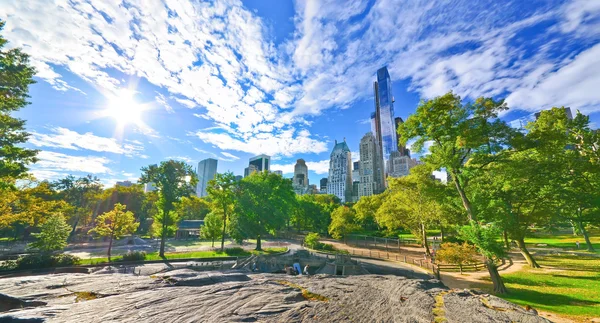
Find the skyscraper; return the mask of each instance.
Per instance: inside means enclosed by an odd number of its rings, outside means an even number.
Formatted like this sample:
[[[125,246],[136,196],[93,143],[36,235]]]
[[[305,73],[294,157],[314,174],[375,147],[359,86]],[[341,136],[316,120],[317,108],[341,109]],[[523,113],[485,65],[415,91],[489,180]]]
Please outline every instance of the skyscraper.
[[[283,176],[283,172],[280,170],[276,170],[272,172],[280,176]]]
[[[260,155],[250,158],[249,161],[249,165],[244,171],[244,177],[248,177],[251,173],[256,172],[269,171],[270,163],[270,156],[265,155],[263,154],[264,155]]]
[[[390,171],[389,176],[392,177],[399,177],[408,176],[410,169],[417,165],[417,160],[413,159],[406,155],[402,155],[400,151],[395,151],[390,155],[390,159],[388,161],[388,167]]]
[[[360,160],[359,173],[360,177],[358,191],[358,196],[368,196],[380,193],[383,189],[383,167],[377,140],[373,134],[369,132],[362,137],[359,148],[360,156]]]
[[[320,181],[320,192],[322,193],[326,193],[327,191],[327,186],[328,178],[322,178]]]
[[[335,195],[340,199],[342,203],[351,201],[352,197],[352,178],[351,174],[352,166],[351,153],[345,141],[338,143],[336,139],[335,144],[330,157],[329,175],[327,185],[327,193]]]
[[[355,161],[357,162],[353,162],[352,178],[353,182],[356,181],[360,181],[360,171],[359,173],[360,165],[360,161]]]
[[[402,118],[400,117],[396,117],[395,120],[396,139],[397,143],[397,149],[403,157],[404,156],[409,156],[410,158],[410,153],[409,149],[407,149],[405,145],[402,145],[400,141],[400,137],[397,131],[398,128],[400,124],[402,124],[404,122]]]
[[[304,160],[302,159],[298,159],[294,167],[294,172],[293,185],[300,187],[308,187],[309,183],[308,178],[308,168]]]
[[[203,197],[207,195],[206,189],[208,184],[208,181],[214,179],[217,172],[217,165],[218,161],[212,158],[208,158],[203,160],[199,162],[197,170],[198,182],[197,186],[196,193],[198,197]]]
[[[372,131],[379,144],[381,151],[382,164],[385,165],[391,153],[398,150],[397,141],[397,135],[395,130],[394,111],[393,105],[394,101],[392,93],[392,82],[386,66],[377,71],[377,80],[374,84],[375,104],[375,114],[371,116],[372,122]],[[386,168],[383,173],[386,175],[390,172]]]

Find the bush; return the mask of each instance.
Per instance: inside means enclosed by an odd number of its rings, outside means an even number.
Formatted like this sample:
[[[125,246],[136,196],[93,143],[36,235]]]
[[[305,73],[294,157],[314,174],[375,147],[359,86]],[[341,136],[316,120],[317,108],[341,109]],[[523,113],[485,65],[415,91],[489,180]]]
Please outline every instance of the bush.
[[[320,244],[319,239],[320,237],[318,233],[311,233],[307,234],[304,240],[304,244],[309,248],[314,249],[318,249],[318,245]]]
[[[316,249],[327,251],[336,251],[335,247],[333,245],[324,243],[319,243],[319,244]]]
[[[35,269],[42,268],[65,267],[70,266],[77,265],[82,261],[79,257],[67,254],[51,254],[44,253],[40,254],[31,254],[19,257],[14,263],[14,269]]]
[[[229,256],[243,255],[247,253],[243,248],[239,247],[234,247],[232,248],[225,248],[225,254],[227,254]]]
[[[146,259],[146,252],[142,251],[128,251],[127,253],[122,256],[122,260],[125,261],[142,261]]]

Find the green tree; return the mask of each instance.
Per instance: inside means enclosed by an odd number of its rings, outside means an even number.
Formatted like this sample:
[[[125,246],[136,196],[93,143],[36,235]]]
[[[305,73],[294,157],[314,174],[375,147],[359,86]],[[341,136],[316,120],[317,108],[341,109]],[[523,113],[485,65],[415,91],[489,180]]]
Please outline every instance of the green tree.
[[[43,252],[50,252],[64,249],[67,245],[67,240],[70,231],[70,227],[66,222],[64,217],[60,214],[54,214],[47,219],[44,223],[40,225],[40,233],[34,234],[36,238],[36,241],[28,245],[32,248],[37,249]]]
[[[93,207],[97,208],[97,213],[100,214],[114,209],[114,205],[118,203],[125,205],[127,210],[132,212],[136,216],[136,220],[141,222],[143,218],[148,216],[144,212],[143,208],[146,196],[145,195],[143,185],[135,184],[128,187],[118,185],[104,190],[98,195],[99,205]]]
[[[369,228],[380,229],[376,220],[376,215],[377,211],[380,207],[386,197],[385,193],[381,193],[383,194],[379,194],[368,196],[361,196],[357,203],[353,205],[353,210],[355,211],[357,218],[361,223],[363,228]]]
[[[340,206],[331,213],[331,222],[329,226],[328,231],[331,236],[336,239],[341,239],[346,237],[350,232],[357,231],[360,227],[356,221],[356,216],[353,210],[346,206]]]
[[[198,179],[192,167],[180,161],[168,160],[160,163],[160,165],[152,165],[142,168],[142,174],[140,179],[140,183],[153,183],[157,189],[159,197],[158,205],[160,212],[155,220],[160,226],[161,242],[159,256],[164,258],[165,242],[168,228],[173,225],[176,220],[174,204],[183,197],[187,197],[194,193]]]
[[[94,217],[95,207],[100,195],[102,191],[102,186],[99,179],[95,176],[89,175],[78,178],[71,175],[52,183],[52,187],[58,191],[59,197],[74,207],[73,208],[70,218],[70,222],[72,223],[72,228],[70,238],[74,236],[78,225],[81,222],[86,225]]]
[[[276,230],[283,228],[286,224],[295,205],[296,199],[294,194],[291,180],[283,178],[277,174],[265,172],[255,173],[243,179],[240,183],[240,189],[237,199],[236,210],[235,215],[239,218],[238,225],[243,226],[243,231],[250,236],[256,237],[257,241],[256,250],[262,250],[261,245],[261,239],[264,234],[269,233],[274,234]]]
[[[180,220],[203,220],[210,211],[210,203],[206,199],[192,195],[188,197],[182,197],[180,201],[175,204],[175,212],[177,213]]]
[[[444,169],[448,172],[465,210],[468,219],[476,231],[479,225],[478,212],[473,206],[470,183],[484,172],[487,165],[505,158],[505,153],[511,142],[519,137],[519,133],[511,128],[504,122],[497,117],[499,113],[508,109],[504,101],[495,101],[489,98],[480,98],[469,104],[462,104],[460,97],[451,93],[420,103],[415,114],[411,115],[404,123],[400,125],[398,131],[403,145],[409,140],[415,139],[412,149],[417,152],[421,151],[426,143],[431,143],[428,154],[421,159],[433,169]],[[487,258],[486,262],[488,270],[494,284],[494,292],[499,293],[506,293],[507,291],[498,272],[496,264],[491,258]],[[484,249],[476,245],[480,251]]]
[[[5,50],[4,48],[8,41],[0,35],[0,189],[5,189],[14,185],[14,180],[22,178],[27,173],[27,165],[36,161],[37,150],[27,149],[19,146],[27,141],[29,135],[25,130],[25,121],[11,116],[10,114],[18,111],[30,103],[27,100],[30,85],[34,83],[35,70],[30,64],[28,55],[22,52],[20,48]],[[4,29],[5,21],[0,20],[0,31]]]
[[[212,242],[212,246],[214,249],[214,244],[215,240],[221,237],[222,233],[223,221],[223,217],[215,212],[211,212],[206,215],[204,219],[204,225],[200,229],[200,236],[204,239],[210,239]]]
[[[502,243],[497,240],[497,237],[502,233],[498,226],[492,225],[472,225],[463,226],[459,232],[462,239],[472,242],[477,248],[479,253],[483,255],[487,262],[486,266],[490,267],[490,262],[494,264],[494,268],[497,268],[495,263],[505,256],[505,252],[503,248]],[[494,292],[499,293],[506,292],[506,288],[500,276],[498,275],[490,275],[494,288]]]
[[[329,204],[320,202],[314,197],[317,195],[311,195],[307,194],[305,195],[296,195],[297,202],[290,219],[291,225],[295,227],[299,231],[303,230],[308,231],[313,231],[321,233],[326,233],[330,220],[331,211],[329,211]]]
[[[447,242],[442,244],[440,249],[436,255],[436,260],[438,261],[459,265],[460,273],[462,276],[462,265],[467,264],[478,262],[476,258],[477,254],[476,250],[474,246],[466,243],[459,244],[457,243]]]
[[[221,252],[224,252],[225,237],[227,230],[227,219],[232,213],[234,208],[235,198],[238,187],[238,185],[232,172],[227,172],[222,174],[217,173],[214,179],[208,182],[207,191],[208,196],[212,204],[212,209],[218,209],[220,214],[222,214],[222,225],[223,225],[221,237]]]
[[[109,238],[109,245],[107,253],[109,263],[111,260],[111,252],[113,239],[120,239],[125,235],[134,233],[139,225],[139,222],[135,222],[134,214],[130,211],[126,211],[126,206],[119,203],[116,203],[113,210],[106,212],[96,218],[96,226],[88,232],[97,234],[100,236]]]

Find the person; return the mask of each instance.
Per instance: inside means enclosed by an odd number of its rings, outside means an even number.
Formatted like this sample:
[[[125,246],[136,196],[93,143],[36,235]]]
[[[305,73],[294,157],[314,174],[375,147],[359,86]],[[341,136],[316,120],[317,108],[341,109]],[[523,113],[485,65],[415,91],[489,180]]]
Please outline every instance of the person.
[[[435,261],[436,250],[434,249],[432,249],[431,254],[431,263],[434,263]]]
[[[580,243],[581,242],[577,241],[576,242],[577,249],[581,248],[580,247]]]
[[[302,269],[299,263],[297,262],[293,264],[293,268],[296,274],[297,275],[301,275],[302,273]]]
[[[293,269],[289,266],[286,264],[284,268],[285,273],[288,275],[292,275],[292,271]]]
[[[255,272],[257,270],[257,266],[256,262],[253,262],[252,267],[252,272]]]
[[[303,274],[308,276],[310,275],[309,272],[309,264],[308,264],[304,267],[304,271]]]

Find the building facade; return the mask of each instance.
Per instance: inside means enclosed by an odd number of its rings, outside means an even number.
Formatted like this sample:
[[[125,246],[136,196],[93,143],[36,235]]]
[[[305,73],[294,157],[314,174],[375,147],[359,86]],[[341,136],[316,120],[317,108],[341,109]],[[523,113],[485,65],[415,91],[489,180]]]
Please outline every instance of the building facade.
[[[363,136],[360,142],[359,150],[360,156],[358,196],[368,196],[382,192],[384,187],[383,182],[383,165],[381,164],[380,151],[377,141],[373,133],[369,132]]]
[[[356,181],[360,181],[360,171],[359,173],[360,165],[360,161],[355,161],[357,162],[353,162],[352,178],[353,182]]]
[[[386,66],[377,71],[377,80],[374,84],[375,104],[375,113],[371,115],[371,119],[372,131],[378,143],[381,150],[381,158],[385,168],[384,173],[386,176],[389,172],[383,161],[387,161],[391,153],[398,150],[397,139],[394,116],[394,99],[392,93],[392,82]]]
[[[155,183],[149,182],[151,183],[145,183],[144,186],[144,192],[146,193],[151,192],[156,190],[156,188],[154,184]]]
[[[345,141],[338,143],[336,139],[335,145],[330,156],[329,174],[327,184],[327,193],[335,195],[340,199],[342,203],[348,202],[352,200],[352,166],[351,153]]]
[[[327,186],[328,178],[322,178],[320,181],[320,192],[322,193],[326,193],[327,191]]]
[[[117,181],[115,184],[115,186],[130,187],[136,183],[134,183],[128,180],[125,181]]]
[[[276,170],[272,172],[280,176],[283,176],[283,172],[280,170]]]
[[[400,136],[397,131],[398,127],[404,122],[402,118],[398,117],[394,118],[395,122],[396,134],[397,150],[404,156],[409,156],[410,158],[410,150],[406,148],[406,146],[402,144],[400,140]]]
[[[389,177],[399,177],[408,176],[410,169],[420,163],[415,159],[411,159],[409,156],[403,155],[398,151],[392,153],[388,162],[388,167],[390,171]]]
[[[308,187],[309,185],[308,172],[308,168],[304,160],[302,159],[298,159],[294,167],[294,171],[293,184],[294,186],[303,187]]]
[[[207,190],[208,182],[214,179],[217,172],[217,168],[218,160],[211,158],[201,160],[198,165],[197,172],[198,182],[196,190],[196,196],[201,197],[207,196]]]
[[[262,154],[264,155],[260,155],[250,158],[249,161],[249,166],[254,165],[258,171],[262,172],[263,171],[269,171],[270,169],[270,156],[266,155]]]

